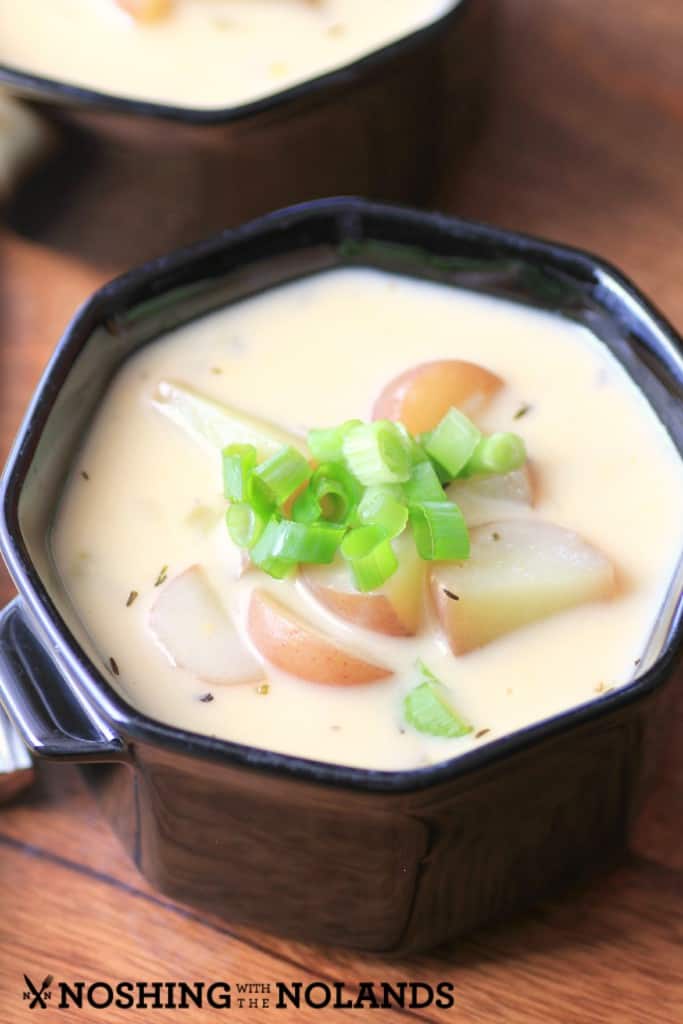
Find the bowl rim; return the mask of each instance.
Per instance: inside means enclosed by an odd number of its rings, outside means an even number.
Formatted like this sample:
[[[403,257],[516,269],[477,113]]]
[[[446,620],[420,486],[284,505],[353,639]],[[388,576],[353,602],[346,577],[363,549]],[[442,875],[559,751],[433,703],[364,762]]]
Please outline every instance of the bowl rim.
[[[458,0],[455,6],[427,24],[336,68],[296,83],[278,91],[245,103],[217,108],[187,107],[117,95],[22,70],[9,64],[0,63],[0,86],[21,97],[82,109],[91,109],[198,126],[236,123],[299,101],[321,97],[339,87],[349,87],[366,73],[371,73],[392,60],[410,52],[448,28],[463,16],[463,11],[481,0]]]
[[[164,294],[191,280],[213,261],[239,252],[241,248],[278,239],[279,244],[315,221],[329,222],[337,245],[351,223],[356,232],[364,220],[380,219],[386,225],[419,230],[428,235],[434,250],[438,241],[485,243],[493,254],[540,262],[594,284],[609,301],[611,314],[626,313],[651,333],[657,362],[683,389],[683,342],[675,330],[626,277],[604,260],[578,249],[477,222],[353,197],[337,197],[298,204],[272,213],[138,267],[102,286],[77,310],[54,351],[33,396],[0,479],[0,550],[33,622],[52,647],[60,650],[60,663],[54,667],[63,684],[73,686],[121,736],[125,745],[146,744],[173,750],[184,755],[355,791],[409,793],[464,776],[585,725],[594,724],[643,699],[663,684],[683,647],[683,593],[678,595],[663,649],[651,666],[622,687],[517,730],[440,763],[408,770],[375,770],[326,763],[206,736],[165,724],[137,710],[122,697],[79,644],[66,625],[33,564],[19,525],[19,499],[35,452],[59,391],[95,328],[115,314],[137,305],[144,296]]]

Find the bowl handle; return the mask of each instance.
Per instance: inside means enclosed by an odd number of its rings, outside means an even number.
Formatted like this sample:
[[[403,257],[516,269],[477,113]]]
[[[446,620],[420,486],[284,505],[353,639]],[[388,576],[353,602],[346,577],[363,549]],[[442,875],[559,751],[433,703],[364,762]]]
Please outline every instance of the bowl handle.
[[[0,611],[0,699],[29,749],[37,755],[51,759],[82,762],[126,760],[126,749],[123,742],[84,699],[80,698],[65,681],[54,663],[26,621],[20,599],[16,599]]]

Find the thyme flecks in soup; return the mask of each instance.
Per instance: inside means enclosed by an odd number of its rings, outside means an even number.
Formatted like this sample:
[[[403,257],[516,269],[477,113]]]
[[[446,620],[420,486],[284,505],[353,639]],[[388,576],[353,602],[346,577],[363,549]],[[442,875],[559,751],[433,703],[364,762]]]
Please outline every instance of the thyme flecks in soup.
[[[218,109],[257,100],[350,63],[429,24],[457,6],[458,0],[225,0],[0,0],[0,62],[25,71],[114,95],[184,107]]]
[[[409,768],[443,760],[622,685],[634,676],[683,546],[683,468],[671,441],[644,398],[603,344],[584,329],[555,316],[453,289],[370,270],[344,269],[289,284],[205,317],[145,347],[124,365],[106,395],[66,487],[53,532],[54,558],[66,589],[115,686],[143,712],[186,729],[314,759],[378,769]]]

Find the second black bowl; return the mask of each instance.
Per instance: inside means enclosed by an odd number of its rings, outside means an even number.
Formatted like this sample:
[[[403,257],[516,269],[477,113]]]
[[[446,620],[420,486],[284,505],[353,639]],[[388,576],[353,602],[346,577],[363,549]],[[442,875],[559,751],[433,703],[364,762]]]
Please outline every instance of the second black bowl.
[[[332,194],[362,194],[376,198],[422,204],[430,198],[439,168],[457,166],[456,156],[466,148],[482,116],[494,59],[495,0],[463,0],[452,10],[424,28],[335,71],[260,100],[237,107],[213,110],[183,109],[107,95],[0,66],[0,85],[37,102],[57,127],[63,144],[19,194],[6,216],[19,232],[109,267],[131,265],[283,205]]]

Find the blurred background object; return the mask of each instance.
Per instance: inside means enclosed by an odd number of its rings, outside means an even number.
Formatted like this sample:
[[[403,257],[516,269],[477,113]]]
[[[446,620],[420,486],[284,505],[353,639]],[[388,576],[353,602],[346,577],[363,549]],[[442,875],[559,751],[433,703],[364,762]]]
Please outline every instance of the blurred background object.
[[[335,194],[355,194],[413,204],[430,204],[447,147],[463,156],[483,121],[490,77],[495,64],[495,0],[462,0],[448,13],[427,26],[353,64],[261,100],[228,110],[182,109],[98,94],[0,66],[0,82],[18,95],[28,96],[50,123],[60,145],[17,192],[5,215],[16,232],[102,266],[129,266],[284,205]]]
[[[25,104],[14,99],[7,93],[0,90],[0,203],[7,201],[24,174],[30,170],[48,152],[53,136],[45,120],[40,117]]]
[[[24,746],[0,705],[0,803],[11,799],[17,794],[31,784],[34,778],[34,772],[31,759]]]

